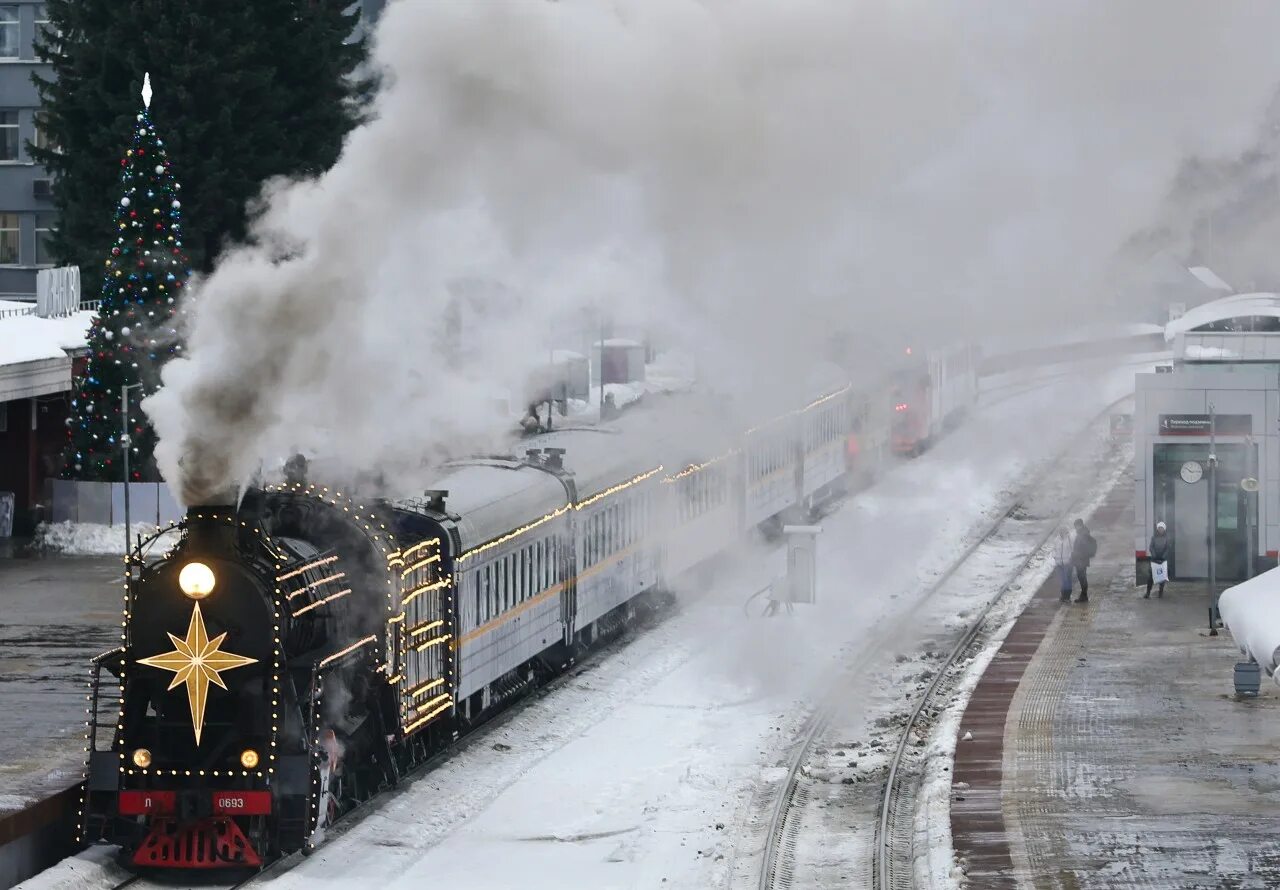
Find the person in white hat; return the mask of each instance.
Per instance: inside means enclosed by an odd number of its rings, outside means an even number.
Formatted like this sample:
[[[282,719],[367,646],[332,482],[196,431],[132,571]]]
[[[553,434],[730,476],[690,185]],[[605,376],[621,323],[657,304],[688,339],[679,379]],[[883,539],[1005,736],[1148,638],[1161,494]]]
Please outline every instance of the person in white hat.
[[[1158,521],[1155,527],[1155,532],[1149,543],[1147,554],[1150,566],[1144,598],[1150,598],[1153,583],[1158,583],[1158,598],[1162,598],[1166,583],[1168,579],[1168,560],[1171,550],[1171,540],[1167,532],[1166,522]]]

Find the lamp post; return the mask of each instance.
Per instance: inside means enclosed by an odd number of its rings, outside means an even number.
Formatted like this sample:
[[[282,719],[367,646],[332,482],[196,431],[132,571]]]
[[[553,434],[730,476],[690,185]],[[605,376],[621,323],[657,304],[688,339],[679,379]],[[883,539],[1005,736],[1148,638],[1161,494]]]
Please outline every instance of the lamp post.
[[[130,514],[130,455],[131,437],[129,433],[129,390],[142,388],[142,383],[126,384],[121,387],[122,419],[122,428],[121,445],[123,453],[124,483],[125,556],[127,565],[129,560],[131,519]]]
[[[1217,636],[1218,608],[1216,557],[1218,505],[1216,438],[1216,424],[1215,407],[1211,402],[1209,406],[1210,448],[1207,462],[1209,467],[1208,480],[1208,565],[1210,604],[1210,636]]]

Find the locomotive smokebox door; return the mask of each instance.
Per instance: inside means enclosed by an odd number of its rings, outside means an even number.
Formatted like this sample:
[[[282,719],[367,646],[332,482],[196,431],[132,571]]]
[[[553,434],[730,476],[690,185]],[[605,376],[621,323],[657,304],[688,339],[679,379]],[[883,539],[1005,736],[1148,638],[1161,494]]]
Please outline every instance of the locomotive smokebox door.
[[[820,526],[797,526],[787,525],[782,529],[788,540],[787,581],[786,587],[791,603],[816,603],[816,537],[822,530]]]

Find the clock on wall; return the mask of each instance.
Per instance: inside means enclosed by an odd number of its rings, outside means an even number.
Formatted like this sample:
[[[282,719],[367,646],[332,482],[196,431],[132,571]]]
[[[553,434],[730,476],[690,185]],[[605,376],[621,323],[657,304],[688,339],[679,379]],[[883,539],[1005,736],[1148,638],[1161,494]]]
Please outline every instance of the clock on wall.
[[[1180,475],[1184,482],[1191,484],[1198,482],[1203,477],[1203,467],[1199,462],[1192,460],[1184,463],[1181,468]]]

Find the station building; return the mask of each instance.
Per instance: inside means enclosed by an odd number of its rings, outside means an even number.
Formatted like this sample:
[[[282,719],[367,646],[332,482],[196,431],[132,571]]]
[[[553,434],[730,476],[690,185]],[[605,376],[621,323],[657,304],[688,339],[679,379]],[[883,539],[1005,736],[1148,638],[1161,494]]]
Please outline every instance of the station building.
[[[1211,523],[1216,531],[1215,562],[1217,580],[1228,584],[1276,566],[1280,545],[1280,294],[1252,294],[1227,297],[1195,308],[1169,325],[1165,334],[1173,349],[1173,362],[1152,373],[1137,374],[1133,430],[1135,453],[1135,559],[1140,582],[1146,578],[1148,543],[1158,521],[1166,522],[1173,545],[1169,574],[1176,579],[1203,579],[1209,576]]]
[[[92,311],[46,312],[43,307],[0,300],[0,545],[9,535],[28,536],[41,517],[38,509],[45,500],[46,482],[60,474],[74,377],[82,375],[87,358],[86,331],[94,315]]]

